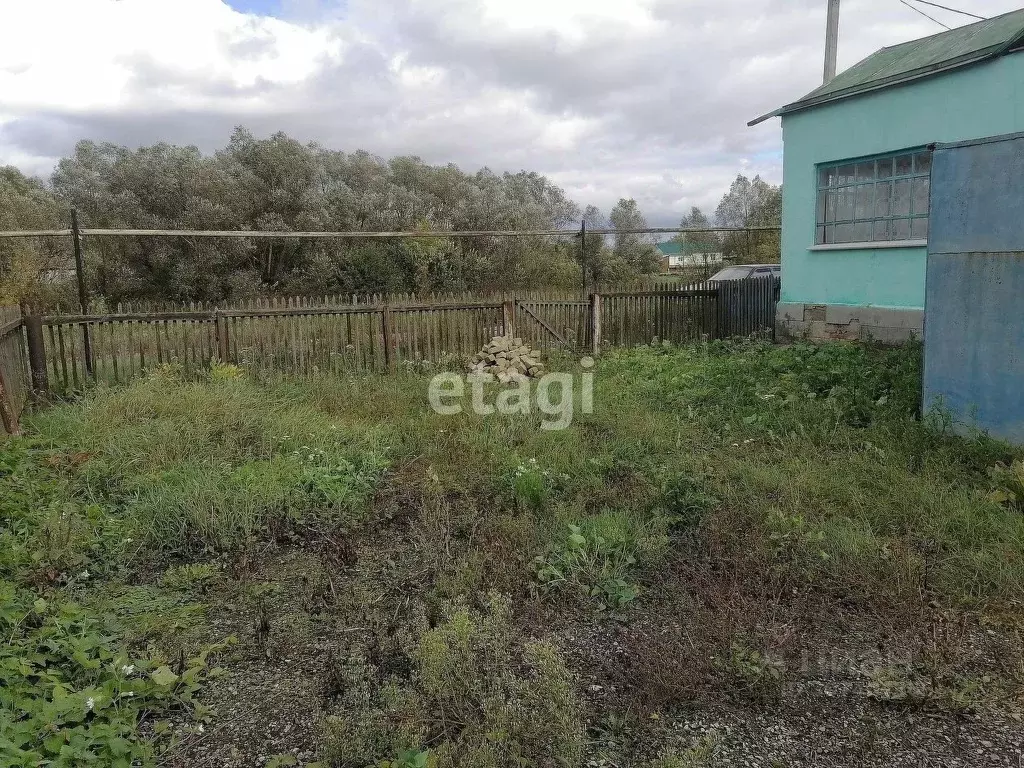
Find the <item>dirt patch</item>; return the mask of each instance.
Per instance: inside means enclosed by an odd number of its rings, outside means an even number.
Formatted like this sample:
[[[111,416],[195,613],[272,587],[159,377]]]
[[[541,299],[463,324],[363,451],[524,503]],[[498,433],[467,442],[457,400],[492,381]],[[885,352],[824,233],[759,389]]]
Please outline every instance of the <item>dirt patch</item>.
[[[730,605],[709,606],[679,584],[666,583],[664,591],[649,594],[621,617],[608,617],[588,611],[585,605],[555,606],[529,600],[520,615],[525,634],[547,627],[577,673],[579,692],[589,712],[587,766],[643,766],[662,755],[685,755],[697,766],[1017,766],[1024,755],[1024,736],[1017,688],[990,686],[964,692],[961,702],[949,700],[949,691],[919,698],[908,681],[922,683],[929,652],[945,673],[967,682],[1007,673],[1006,660],[1022,657],[1017,634],[931,608],[931,622],[895,628],[879,617],[814,600],[795,600],[789,605],[756,604],[734,593]],[[358,566],[339,568],[321,555],[297,547],[276,549],[242,579],[211,592],[209,637],[238,636],[238,644],[221,662],[231,673],[208,688],[202,700],[214,713],[200,733],[194,724],[175,724],[182,741],[162,760],[166,766],[263,766],[274,756],[291,755],[302,765],[316,760],[323,718],[330,713],[332,659],[344,659],[356,643],[372,649],[383,627],[370,627],[366,617],[376,614],[400,625],[407,616],[425,611],[424,596],[388,592],[369,599],[361,591],[390,566],[378,543],[358,548]],[[765,660],[738,655],[728,639],[742,636]]]
[[[200,729],[185,723],[176,724],[183,740],[162,760],[166,766],[261,766],[274,756],[292,754],[302,765],[315,759],[320,723],[324,715],[326,661],[333,655],[344,654],[346,638],[360,629],[345,625],[343,618],[331,612],[342,571],[324,565],[326,558],[301,548],[284,548],[263,559],[259,565],[246,570],[244,578],[229,581],[210,593],[208,634],[212,640],[235,635],[239,642],[218,660],[229,674],[204,691],[203,704],[212,711],[211,722]]]

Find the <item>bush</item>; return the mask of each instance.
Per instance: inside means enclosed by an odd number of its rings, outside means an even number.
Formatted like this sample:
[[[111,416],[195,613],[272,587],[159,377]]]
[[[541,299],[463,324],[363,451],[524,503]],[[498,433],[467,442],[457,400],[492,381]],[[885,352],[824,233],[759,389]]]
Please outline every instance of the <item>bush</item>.
[[[518,768],[524,765],[578,766],[582,759],[584,729],[573,678],[556,648],[546,640],[519,642],[511,621],[511,606],[506,598],[492,596],[486,610],[478,613],[463,607],[452,608],[439,626],[424,633],[413,652],[413,672],[407,684],[395,678],[380,680],[365,662],[346,688],[341,712],[328,719],[323,756],[342,766],[364,766],[367,760],[389,759],[392,766],[419,755],[428,760],[421,741],[431,734],[430,760],[441,768]]]
[[[486,613],[475,615],[465,608],[453,610],[442,625],[425,633],[416,654],[416,681],[429,711],[440,714],[438,725],[443,732],[459,731],[459,737],[437,750],[455,765],[467,768],[500,768],[531,764],[576,765],[581,761],[583,727],[571,675],[556,648],[546,641],[515,642],[517,634],[511,624],[511,607],[506,598],[492,597]]]
[[[414,691],[401,681],[393,679],[379,679],[377,670],[364,659],[358,656],[340,664],[332,671],[334,687],[340,691],[339,712],[328,717],[325,722],[321,748],[322,755],[333,764],[346,768],[364,768],[391,757],[401,766],[401,755],[419,752],[419,746],[427,736],[419,701]]]

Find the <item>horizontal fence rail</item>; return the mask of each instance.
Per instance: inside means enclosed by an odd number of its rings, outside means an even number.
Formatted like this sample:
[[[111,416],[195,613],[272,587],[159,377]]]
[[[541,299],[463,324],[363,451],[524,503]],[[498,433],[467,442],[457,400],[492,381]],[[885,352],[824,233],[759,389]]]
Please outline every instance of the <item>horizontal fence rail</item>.
[[[80,309],[85,312],[89,293],[86,281],[86,241],[134,241],[144,254],[152,242],[167,238],[194,244],[198,240],[235,241],[231,248],[255,249],[260,241],[318,241],[338,243],[333,248],[343,251],[348,247],[342,243],[382,241],[429,240],[474,241],[470,246],[475,249],[484,247],[481,242],[531,238],[535,240],[552,239],[577,243],[580,284],[582,296],[602,289],[597,280],[593,249],[610,236],[644,235],[651,246],[662,236],[672,235],[684,242],[705,243],[701,247],[721,248],[721,258],[708,260],[703,263],[676,263],[681,257],[659,254],[661,272],[697,279],[697,269],[703,267],[701,278],[708,279],[712,265],[725,261],[778,259],[781,227],[777,225],[734,227],[698,227],[588,228],[584,220],[578,229],[494,230],[406,230],[384,231],[354,230],[340,231],[172,229],[160,228],[96,228],[81,226],[76,209],[70,211],[71,228],[0,231],[0,242],[6,239],[36,239],[36,246],[67,238],[70,249],[62,260],[51,245],[44,246],[49,254],[39,272],[40,278],[47,280],[74,275],[77,283]],[[273,275],[262,275],[269,282],[274,282]],[[73,252],[74,262],[67,257]]]
[[[186,313],[234,309],[244,310],[311,307],[347,307],[388,304],[394,306],[417,304],[435,305],[443,304],[500,303],[513,298],[521,302],[540,305],[552,302],[559,305],[588,305],[589,301],[578,289],[548,288],[510,291],[506,290],[483,291],[435,292],[356,293],[321,295],[243,297],[216,301],[179,301],[138,299],[109,303],[102,298],[92,299],[83,313],[77,305],[69,310],[58,304],[41,310],[43,314],[60,315],[84,314],[89,315],[120,315],[171,312]],[[688,279],[673,275],[667,279],[642,278],[634,282],[595,286],[593,291],[606,296],[615,293],[656,293],[694,290],[694,285],[705,285],[699,268],[688,269]]]
[[[686,342],[735,336],[772,336],[780,283],[777,277],[727,283],[698,283],[678,289],[593,294],[587,299],[546,297],[542,292],[495,298],[448,295],[448,301],[426,301],[408,293],[397,302],[359,303],[359,297],[336,297],[349,303],[327,303],[331,297],[308,297],[240,302],[234,306],[171,305],[160,311],[144,311],[151,305],[120,305],[117,311],[67,314],[12,310],[0,311],[0,369],[9,406],[16,416],[29,400],[32,391],[74,392],[94,383],[118,384],[139,377],[155,367],[168,365],[191,371],[206,369],[214,362],[239,365],[255,372],[307,375],[461,367],[495,335],[510,334],[543,351],[598,352],[607,347],[648,344],[657,341]]]

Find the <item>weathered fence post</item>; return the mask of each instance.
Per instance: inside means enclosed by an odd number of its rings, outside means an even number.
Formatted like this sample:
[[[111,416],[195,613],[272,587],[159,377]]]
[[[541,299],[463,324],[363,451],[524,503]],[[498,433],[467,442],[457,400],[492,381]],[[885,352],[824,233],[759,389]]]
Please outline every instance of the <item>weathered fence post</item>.
[[[394,370],[396,363],[396,350],[393,349],[394,336],[393,329],[393,317],[391,308],[388,304],[384,304],[382,311],[382,328],[383,346],[385,366],[389,371]]]
[[[81,233],[76,209],[72,208],[70,212],[73,244],[79,297],[82,315],[89,314],[87,292],[84,273],[84,262]],[[83,351],[86,371],[88,375],[93,376],[93,360],[89,328],[87,323],[81,323],[83,338]]]
[[[21,434],[20,427],[17,415],[10,397],[10,391],[6,381],[6,377],[2,369],[0,369],[0,420],[5,430],[9,435],[16,436]]]
[[[596,293],[590,295],[590,314],[591,340],[592,354],[599,355],[601,348],[601,342],[602,328],[601,324],[602,306],[602,299],[600,294]]]
[[[214,312],[215,332],[218,348],[218,355],[220,359],[220,363],[225,364],[229,363],[230,349],[228,323],[227,319],[218,307]]]
[[[515,300],[513,296],[513,299],[504,301],[502,305],[503,327],[503,335],[507,337],[514,337],[515,317]]]
[[[45,397],[49,389],[48,376],[42,318],[27,304],[22,304],[23,325],[25,329],[33,395],[37,397]]]

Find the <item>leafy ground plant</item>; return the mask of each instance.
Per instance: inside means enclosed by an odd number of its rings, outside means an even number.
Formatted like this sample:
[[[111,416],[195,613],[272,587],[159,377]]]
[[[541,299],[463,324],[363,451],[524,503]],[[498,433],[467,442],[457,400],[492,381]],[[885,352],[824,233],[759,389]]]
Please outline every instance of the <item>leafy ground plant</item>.
[[[776,699],[780,692],[785,670],[784,664],[761,649],[754,647],[744,638],[737,638],[731,644],[728,653],[714,659],[715,667],[727,677],[738,694],[759,700]]]
[[[587,519],[578,524],[569,524],[566,534],[545,553],[534,560],[536,581],[542,591],[549,592],[572,589],[594,599],[600,610],[620,610],[637,598],[640,588],[635,579],[639,561],[644,560],[649,566],[663,556],[667,543],[664,520],[656,518],[649,523],[641,523],[625,514],[607,511],[595,517]]]
[[[155,748],[167,745],[139,736],[139,722],[169,709],[196,709],[195,695],[204,684],[222,671],[208,666],[208,654],[221,648],[209,648],[176,672],[162,658],[131,657],[118,648],[116,631],[87,609],[68,601],[49,602],[6,583],[0,583],[0,631],[8,640],[0,650],[0,765],[13,767],[30,765],[71,766],[94,763],[120,768],[153,762]]]
[[[1024,510],[1024,461],[1016,460],[1007,465],[1000,462],[990,468],[989,475],[994,487],[988,498],[994,502],[1020,511]]]
[[[715,754],[722,740],[721,735],[714,732],[699,739],[697,743],[680,753],[675,752],[663,755],[648,764],[645,768],[712,768],[715,764]]]
[[[533,512],[538,512],[542,511],[551,493],[555,479],[550,471],[540,466],[536,458],[531,458],[518,464],[509,476],[509,484],[516,500],[526,509]]]

